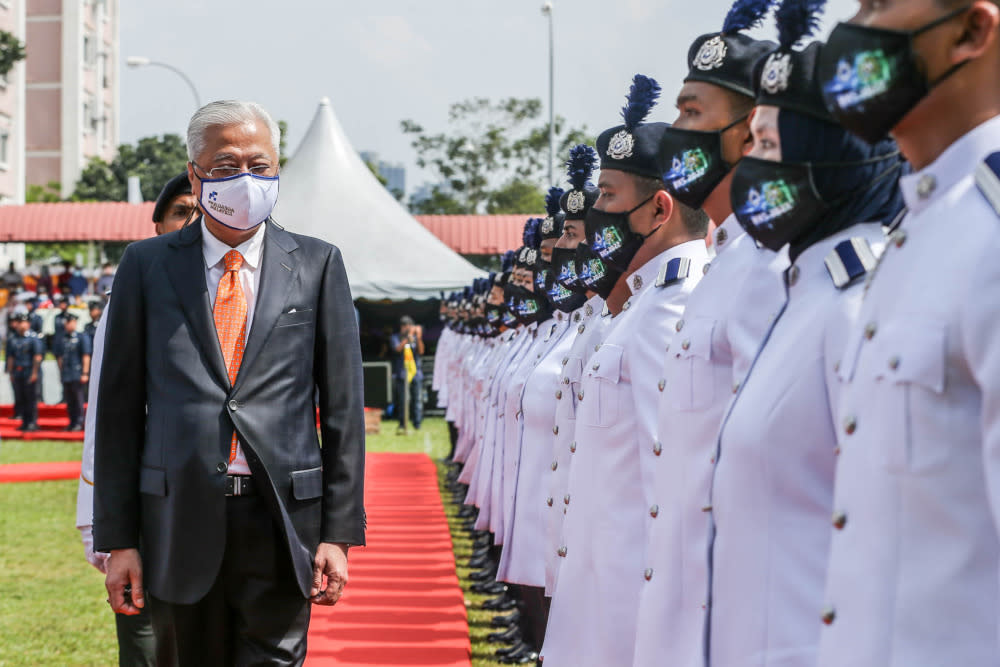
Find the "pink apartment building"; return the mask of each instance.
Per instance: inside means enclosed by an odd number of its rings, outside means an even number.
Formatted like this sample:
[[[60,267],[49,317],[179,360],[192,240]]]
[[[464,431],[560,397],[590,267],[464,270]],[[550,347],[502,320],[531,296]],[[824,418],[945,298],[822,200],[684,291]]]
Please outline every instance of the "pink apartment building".
[[[119,140],[119,0],[0,0],[0,29],[15,33],[26,45],[27,59],[15,66],[6,83],[0,82],[0,203],[23,203],[25,185],[59,182],[63,197],[71,193],[82,169],[92,157],[98,156],[110,161],[114,157]]]

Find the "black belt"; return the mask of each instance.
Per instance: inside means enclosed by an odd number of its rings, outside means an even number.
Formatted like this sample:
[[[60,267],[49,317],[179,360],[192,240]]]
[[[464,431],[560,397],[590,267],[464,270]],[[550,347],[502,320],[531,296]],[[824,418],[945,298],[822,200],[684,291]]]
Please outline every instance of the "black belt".
[[[256,490],[251,476],[241,475],[227,475],[226,480],[226,496],[248,496],[256,494]]]

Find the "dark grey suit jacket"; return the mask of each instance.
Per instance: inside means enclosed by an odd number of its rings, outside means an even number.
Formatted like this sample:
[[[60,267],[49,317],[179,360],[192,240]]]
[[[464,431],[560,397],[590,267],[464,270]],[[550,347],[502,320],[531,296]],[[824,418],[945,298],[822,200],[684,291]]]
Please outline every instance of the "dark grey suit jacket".
[[[319,541],[364,545],[365,515],[363,506],[364,428],[361,358],[354,309],[341,254],[335,246],[313,238],[295,235],[267,221],[254,317],[236,382],[230,385],[213,320],[205,276],[200,222],[170,234],[132,244],[125,253],[115,279],[100,380],[95,449],[94,538],[97,551],[142,547],[145,586],[158,598],[181,604],[191,604],[207,594],[220,570],[226,539],[225,477],[232,431],[236,430],[255,479],[288,546],[300,589],[307,596],[312,583],[312,560]],[[315,403],[318,388],[322,448],[317,437]]]

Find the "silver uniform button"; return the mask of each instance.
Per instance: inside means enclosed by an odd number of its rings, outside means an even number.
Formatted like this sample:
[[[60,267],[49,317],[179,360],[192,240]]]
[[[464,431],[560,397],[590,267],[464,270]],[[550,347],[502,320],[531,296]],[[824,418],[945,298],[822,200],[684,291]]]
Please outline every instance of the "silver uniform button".
[[[598,371],[600,367],[600,365],[599,363],[595,363],[592,367],[593,372],[594,371]]]
[[[631,299],[630,299],[624,303],[621,310],[625,311],[629,309],[631,304]]]
[[[653,569],[651,568],[647,568],[644,572],[644,577],[646,581],[650,581],[652,579],[653,573]]]
[[[566,494],[564,497],[564,504],[569,506],[571,498],[570,494]]]
[[[547,506],[552,507],[554,504],[554,500],[552,497],[548,497],[546,500],[546,502]]]
[[[559,426],[557,425],[556,424],[553,428],[553,433],[554,435],[558,435],[559,431]]]
[[[832,523],[833,527],[838,530],[842,530],[846,526],[847,520],[847,515],[842,512],[836,512],[833,516]]]
[[[562,365],[564,366],[568,364],[569,359],[568,357],[564,357],[562,361]]]
[[[921,176],[917,184],[917,193],[920,199],[924,200],[930,197],[935,192],[937,185],[936,177],[932,174],[927,173]]]
[[[735,382],[732,389],[733,394],[735,394],[739,392],[741,386],[741,382]]]
[[[662,379],[658,382],[658,391],[663,392],[665,388],[665,381],[666,380]]]
[[[872,340],[877,332],[877,326],[875,322],[870,322],[865,326],[864,335],[867,340]]]
[[[717,233],[716,238],[718,245],[724,244],[728,239],[728,234],[727,230],[723,228],[718,230]]]
[[[657,517],[659,512],[659,508],[658,505],[654,504],[650,509],[650,513],[651,517],[655,518]]]
[[[557,390],[555,396],[558,399],[556,400],[561,400],[562,396],[562,392],[561,390]]]
[[[682,331],[682,330],[684,326],[684,320],[682,319],[677,322],[675,326],[675,330],[678,332]]]
[[[581,318],[581,314],[578,312],[574,314],[574,320],[572,321],[579,322]]]
[[[568,552],[567,547],[563,546],[562,545],[557,551],[558,556],[562,557],[566,557],[566,556]]]
[[[551,469],[552,471],[556,471],[558,467],[558,463],[557,461],[553,461],[551,465]]]
[[[577,395],[577,399],[581,402],[584,398],[584,394],[581,390]]]
[[[684,340],[681,345],[682,349],[686,351],[690,349],[691,345],[690,340]]]
[[[710,269],[711,263],[707,263],[703,265],[703,275],[707,275]]]
[[[889,360],[888,364],[890,369],[896,371],[899,367],[901,362],[900,357],[894,356]]]
[[[575,441],[572,441],[569,447],[571,453],[575,453],[577,447]]]
[[[578,327],[578,334],[580,334],[584,333],[585,329],[585,325],[584,324],[580,324]]]
[[[642,276],[636,274],[633,279],[633,289],[636,291],[640,290],[643,284]]]
[[[654,442],[652,450],[655,456],[660,456],[662,452],[662,444],[658,440]]]
[[[844,429],[847,435],[851,435],[856,432],[857,424],[857,419],[853,416],[848,416],[844,421]]]
[[[594,311],[593,306],[589,304],[588,303],[585,307],[585,314],[589,317],[593,315]]]
[[[827,606],[823,611],[821,615],[821,619],[823,623],[827,625],[831,625],[834,621],[836,617],[836,610],[831,606]]]
[[[892,234],[891,241],[895,244],[897,248],[901,248],[905,244],[907,237],[906,231],[899,229]]]

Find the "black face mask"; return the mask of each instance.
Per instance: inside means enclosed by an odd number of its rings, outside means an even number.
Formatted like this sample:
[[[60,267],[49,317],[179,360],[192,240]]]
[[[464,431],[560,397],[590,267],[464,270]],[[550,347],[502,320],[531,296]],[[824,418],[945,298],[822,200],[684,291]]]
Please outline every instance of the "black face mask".
[[[623,272],[607,265],[597,256],[593,253],[588,245],[581,243],[576,248],[576,270],[580,283],[588,290],[597,293],[602,299],[606,299],[610,294],[616,282]]]
[[[828,211],[863,193],[896,172],[900,165],[886,169],[875,180],[842,195],[832,202],[826,202],[815,186],[814,169],[850,168],[898,158],[898,153],[891,153],[871,160],[833,163],[782,163],[745,156],[734,171],[731,188],[731,198],[735,215],[739,223],[754,240],[773,251],[802,238],[826,217]]]
[[[503,325],[508,328],[514,328],[518,326],[519,322],[513,311],[505,304],[503,308],[501,316],[502,320],[501,321]]]
[[[542,260],[540,254],[533,269],[533,281],[535,294],[547,294],[546,286],[551,276],[551,263]]]
[[[923,72],[922,59],[914,48],[914,39],[968,10],[968,6],[952,11],[914,31],[900,31],[842,23],[836,26],[819,55],[818,74],[826,107],[841,126],[872,145],[883,139],[903,118],[938,85],[969,61],[964,61],[952,67],[935,81],[929,82]]]
[[[503,323],[504,305],[496,305],[486,304],[484,311],[485,319],[488,324],[493,327],[500,327]]]
[[[645,237],[632,231],[629,221],[629,216],[654,198],[651,196],[628,211],[616,213],[607,212],[593,207],[587,212],[585,220],[585,231],[588,244],[592,252],[603,260],[606,265],[622,271],[626,270],[643,242]]]
[[[550,318],[553,310],[544,296],[531,292],[521,286],[510,286],[511,293],[517,305],[513,312],[519,323],[526,324],[543,321]]]
[[[743,115],[718,131],[704,131],[688,130],[671,127],[665,129],[659,148],[660,153],[671,166],[662,176],[669,192],[674,198],[693,209],[700,209],[711,194],[733,167],[725,162],[723,155],[723,133],[745,120],[747,116]]]
[[[565,313],[569,313],[583,306],[587,299],[581,288],[571,289],[566,286],[563,281],[569,282],[575,286],[578,285],[575,270],[575,250],[554,247],[551,268],[548,274],[546,293],[554,308]],[[561,272],[563,280],[559,280]]]

